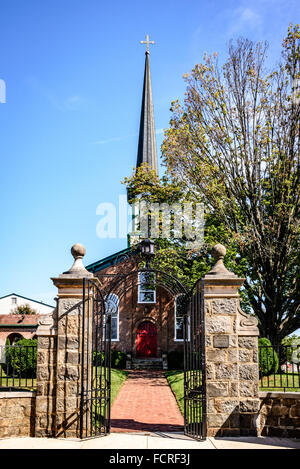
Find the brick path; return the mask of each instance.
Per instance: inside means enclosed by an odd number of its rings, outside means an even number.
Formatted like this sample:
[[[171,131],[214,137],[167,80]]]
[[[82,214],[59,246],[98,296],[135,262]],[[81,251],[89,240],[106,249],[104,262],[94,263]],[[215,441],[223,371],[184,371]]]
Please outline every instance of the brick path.
[[[183,431],[183,418],[173,394],[162,371],[157,371],[131,370],[128,374],[128,378],[123,384],[112,406],[111,415],[111,432],[151,431],[174,432]]]

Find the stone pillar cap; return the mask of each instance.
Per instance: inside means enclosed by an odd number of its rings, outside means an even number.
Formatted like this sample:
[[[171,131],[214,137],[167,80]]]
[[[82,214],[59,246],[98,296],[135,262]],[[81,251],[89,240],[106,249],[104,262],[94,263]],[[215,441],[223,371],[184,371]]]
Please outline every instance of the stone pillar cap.
[[[86,249],[85,248],[82,244],[78,243],[77,243],[73,245],[71,249],[71,253],[74,259],[74,263],[70,269],[59,276],[60,278],[63,277],[75,277],[79,278],[88,277],[93,277],[93,274],[87,270],[84,266],[82,262],[82,260],[86,253]]]
[[[212,255],[214,258],[216,262],[212,269],[205,275],[205,278],[211,278],[212,276],[216,277],[237,278],[239,277],[235,274],[229,271],[224,265],[223,260],[226,254],[226,249],[224,245],[220,244],[216,244],[212,249]]]

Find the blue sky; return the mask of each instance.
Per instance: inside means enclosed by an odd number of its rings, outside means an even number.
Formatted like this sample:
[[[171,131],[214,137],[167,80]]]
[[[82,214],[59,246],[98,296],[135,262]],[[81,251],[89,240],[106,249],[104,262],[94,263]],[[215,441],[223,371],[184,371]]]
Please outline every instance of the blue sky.
[[[299,22],[299,2],[295,0],[262,0],[258,1],[226,0],[155,0],[144,2],[134,0],[107,2],[99,0],[25,0],[0,0],[0,78],[6,82],[6,104],[0,103],[1,268],[0,273],[0,296],[13,292],[52,304],[57,291],[49,279],[68,269],[72,262],[70,247],[76,242],[82,242],[87,248],[86,265],[126,247],[126,239],[99,239],[96,233],[96,225],[100,218],[96,213],[97,205],[103,202],[117,203],[119,194],[125,194],[125,188],[120,181],[131,173],[136,161],[138,133],[144,62],[144,47],[138,43],[148,34],[156,43],[151,49],[151,68],[158,150],[162,140],[162,130],[168,126],[171,100],[183,97],[185,88],[182,76],[201,60],[204,53],[219,52],[221,59],[225,57],[228,41],[240,35],[256,40],[266,40],[270,43],[269,58],[270,65],[279,59],[282,39],[290,22]]]

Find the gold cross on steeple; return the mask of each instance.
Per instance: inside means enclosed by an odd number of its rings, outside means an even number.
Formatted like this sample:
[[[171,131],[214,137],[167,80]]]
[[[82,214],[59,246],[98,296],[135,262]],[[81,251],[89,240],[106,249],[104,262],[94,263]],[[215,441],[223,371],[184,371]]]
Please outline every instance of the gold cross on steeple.
[[[141,44],[146,44],[146,53],[149,53],[149,45],[151,44],[155,44],[155,42],[153,41],[149,41],[149,36],[147,33],[146,37],[146,41],[140,41]]]

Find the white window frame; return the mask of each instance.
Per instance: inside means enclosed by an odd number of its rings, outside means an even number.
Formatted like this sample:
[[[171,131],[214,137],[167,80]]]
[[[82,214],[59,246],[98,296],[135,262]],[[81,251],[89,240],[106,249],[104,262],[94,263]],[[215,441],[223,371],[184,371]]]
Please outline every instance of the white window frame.
[[[180,294],[176,296],[174,302],[174,342],[184,342],[184,338],[180,339],[176,338],[176,334],[177,330],[176,328],[177,308],[177,300],[181,295],[185,295],[184,294]],[[190,316],[188,316],[188,341],[190,341]],[[183,332],[184,334],[184,329]]]
[[[114,304],[118,305],[117,306],[117,315],[113,316],[111,316],[111,321],[117,319],[117,338],[111,338],[111,341],[114,342],[118,342],[119,340],[119,298],[117,294],[111,293],[105,302],[105,305],[107,300],[112,300]],[[103,332],[105,335],[105,328]],[[114,301],[115,298],[117,300],[115,301]],[[114,298],[113,301],[112,298],[113,298]],[[106,314],[107,316],[107,313]]]
[[[139,272],[138,275],[138,304],[156,304],[156,289],[152,290],[145,290],[141,289],[142,281],[141,283],[140,278],[141,274],[144,274],[144,272]],[[154,293],[154,300],[152,301],[140,301],[140,293]],[[154,276],[155,278],[155,273],[153,272],[152,272]]]

